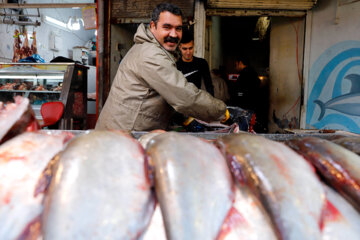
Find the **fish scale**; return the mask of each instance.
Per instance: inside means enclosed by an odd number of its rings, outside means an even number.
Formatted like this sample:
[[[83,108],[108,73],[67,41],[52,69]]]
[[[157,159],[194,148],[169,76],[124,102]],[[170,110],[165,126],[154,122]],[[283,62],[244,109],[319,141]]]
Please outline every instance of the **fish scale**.
[[[229,214],[223,225],[222,229],[217,240],[237,240],[241,239],[252,240],[274,240],[278,239],[276,233],[276,232],[268,215],[261,204],[246,186],[238,184],[235,190],[235,200],[232,209]]]
[[[301,154],[312,163],[326,180],[345,197],[360,211],[360,156],[341,146],[324,139],[312,137],[306,137],[308,138],[295,139],[287,142],[287,144]]]
[[[150,142],[147,148],[147,154],[151,164],[153,164],[155,171],[155,188],[163,217],[166,230],[167,239],[171,240],[176,239],[215,239],[219,233],[222,225],[231,207],[234,198],[232,178],[224,158],[216,147],[202,139],[187,135],[176,133],[164,133],[153,138]]]
[[[270,215],[278,231],[281,239],[321,239],[321,231],[319,225],[321,218],[322,210],[325,203],[325,194],[320,182],[314,172],[311,166],[299,155],[283,144],[258,136],[247,134],[235,134],[223,137],[217,140],[217,144],[228,159],[236,172],[235,177],[244,184],[246,184],[262,203]]]
[[[56,172],[47,194],[43,220],[44,238],[53,240],[60,239],[137,239],[141,237],[149,223],[155,207],[155,199],[145,173],[144,162],[144,151],[139,142],[125,133],[105,131],[92,131],[91,133],[80,136],[73,140],[61,154]]]
[[[360,239],[360,214],[340,195],[336,191],[325,185],[324,186],[328,201],[328,205],[330,205],[330,208],[327,212],[324,217],[323,229],[322,233],[323,235],[322,239],[327,240],[337,240],[341,239],[350,240]]]
[[[332,142],[342,146],[359,155],[360,155],[360,137],[358,136],[351,136],[347,137],[342,137],[338,139],[332,140]]]
[[[15,239],[19,237],[22,232],[26,231],[26,226],[41,214],[43,207],[42,202],[43,198],[43,194],[38,194],[34,196],[37,185],[43,171],[46,167],[49,161],[63,148],[65,143],[69,138],[69,134],[59,134],[49,135],[45,133],[41,133],[27,132],[9,140],[0,146],[0,235],[0,239]],[[28,146],[31,142],[31,147]]]

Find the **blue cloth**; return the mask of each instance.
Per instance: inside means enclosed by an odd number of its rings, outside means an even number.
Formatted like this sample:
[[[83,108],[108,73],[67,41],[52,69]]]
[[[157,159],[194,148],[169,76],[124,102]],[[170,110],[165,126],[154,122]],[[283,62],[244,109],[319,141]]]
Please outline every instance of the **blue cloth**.
[[[44,59],[39,56],[41,55],[37,54],[33,54],[33,55],[19,60],[19,62],[24,62],[24,63],[28,62],[33,63],[45,63]]]

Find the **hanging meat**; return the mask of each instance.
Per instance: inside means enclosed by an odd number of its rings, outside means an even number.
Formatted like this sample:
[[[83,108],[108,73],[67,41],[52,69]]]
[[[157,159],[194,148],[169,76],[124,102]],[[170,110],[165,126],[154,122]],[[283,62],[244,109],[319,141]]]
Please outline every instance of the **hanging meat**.
[[[37,54],[36,39],[36,33],[34,30],[33,35],[33,40],[31,46],[31,50],[32,54]]]
[[[12,62],[18,62],[20,59],[21,43],[20,34],[19,30],[16,29],[14,33],[14,44],[13,49],[14,53],[13,57]]]
[[[24,44],[23,44],[21,53],[22,53],[21,59],[24,58],[25,58],[32,55],[32,52],[29,46],[29,43],[27,35],[27,30],[25,29],[23,34],[25,37]]]

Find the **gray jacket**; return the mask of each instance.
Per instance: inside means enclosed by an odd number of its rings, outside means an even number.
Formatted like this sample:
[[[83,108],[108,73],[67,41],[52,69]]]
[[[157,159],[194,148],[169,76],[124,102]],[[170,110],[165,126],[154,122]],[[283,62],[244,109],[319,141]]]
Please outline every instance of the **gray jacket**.
[[[174,56],[160,45],[151,32],[149,28],[142,23],[138,28],[134,38],[135,44],[128,52],[120,64],[109,94],[109,96],[103,108],[96,125],[96,129],[116,129],[142,131],[147,131],[157,129],[165,129],[169,123],[169,119],[174,109],[179,112],[187,116],[191,116],[206,121],[218,120],[226,112],[226,105],[220,100],[213,97],[205,91],[200,90],[193,84],[188,82],[181,72],[177,70]]]

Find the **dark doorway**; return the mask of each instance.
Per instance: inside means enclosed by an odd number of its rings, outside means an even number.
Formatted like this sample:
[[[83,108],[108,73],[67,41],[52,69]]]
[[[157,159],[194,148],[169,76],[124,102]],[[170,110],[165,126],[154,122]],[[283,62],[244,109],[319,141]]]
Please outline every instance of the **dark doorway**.
[[[219,41],[212,44],[221,44],[217,46],[218,50],[211,53],[219,55],[219,59],[214,62],[220,63],[220,67],[225,74],[224,75],[227,79],[229,90],[231,95],[237,94],[230,91],[235,89],[236,81],[235,79],[229,81],[229,75],[238,73],[235,67],[235,62],[237,55],[245,56],[249,60],[249,64],[257,73],[261,82],[261,87],[259,91],[256,95],[259,100],[259,110],[257,114],[257,132],[267,132],[268,118],[267,120],[269,105],[268,89],[269,83],[269,66],[270,44],[270,17],[218,17],[219,25],[218,33],[214,27],[212,35]],[[237,105],[238,102],[234,101],[235,96],[227,103],[233,105]],[[217,33],[220,35],[216,37]]]

